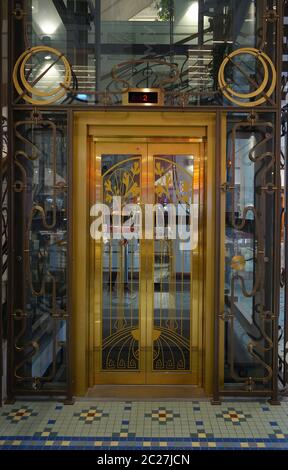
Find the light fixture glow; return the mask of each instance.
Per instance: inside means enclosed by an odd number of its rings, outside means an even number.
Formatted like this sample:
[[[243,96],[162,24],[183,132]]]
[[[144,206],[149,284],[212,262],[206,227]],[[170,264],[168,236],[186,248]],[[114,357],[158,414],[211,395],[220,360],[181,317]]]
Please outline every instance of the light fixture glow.
[[[199,9],[197,0],[188,7],[184,16],[184,19],[188,20],[190,22],[194,23],[198,23],[198,15]]]
[[[233,44],[233,41],[229,40],[213,40],[213,44]]]
[[[200,54],[204,53],[208,53],[212,52],[212,49],[188,49],[188,52],[196,52]]]
[[[58,24],[54,22],[50,21],[46,21],[40,24],[41,28],[44,34],[49,35],[50,35],[54,34],[58,27]]]
[[[51,58],[51,55],[47,55],[43,58],[48,61],[51,60],[52,56]]]
[[[89,95],[80,93],[76,95],[77,98],[82,101],[86,101],[88,100],[88,96]]]

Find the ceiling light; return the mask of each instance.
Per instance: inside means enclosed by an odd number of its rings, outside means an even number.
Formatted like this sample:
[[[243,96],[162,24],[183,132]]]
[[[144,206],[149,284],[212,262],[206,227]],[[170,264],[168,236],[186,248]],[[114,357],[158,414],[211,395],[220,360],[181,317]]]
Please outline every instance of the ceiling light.
[[[227,40],[214,40],[213,43],[216,44],[233,44],[233,41]]]
[[[54,22],[50,21],[46,21],[42,23],[41,23],[40,27],[45,35],[49,35],[54,34],[57,28],[58,28],[58,24]]]
[[[48,61],[52,59],[51,55],[47,55],[43,58]]]
[[[185,14],[186,17],[189,17],[189,20],[194,20],[195,22],[198,21],[198,10],[199,12],[198,2],[193,2],[188,8]]]
[[[199,53],[199,54],[212,52],[212,49],[188,49],[188,52],[195,52]]]

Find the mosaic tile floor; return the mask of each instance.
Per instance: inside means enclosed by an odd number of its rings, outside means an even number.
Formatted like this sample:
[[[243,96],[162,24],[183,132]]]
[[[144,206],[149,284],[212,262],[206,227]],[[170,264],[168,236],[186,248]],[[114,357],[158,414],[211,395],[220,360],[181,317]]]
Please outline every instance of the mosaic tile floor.
[[[282,402],[280,406],[270,406],[266,402],[226,401],[218,406],[213,406],[207,401],[183,401],[139,402],[133,401],[121,402],[82,400],[71,406],[53,402],[17,402],[13,405],[6,405],[0,408],[0,449],[114,449],[210,449],[288,449],[288,401]]]

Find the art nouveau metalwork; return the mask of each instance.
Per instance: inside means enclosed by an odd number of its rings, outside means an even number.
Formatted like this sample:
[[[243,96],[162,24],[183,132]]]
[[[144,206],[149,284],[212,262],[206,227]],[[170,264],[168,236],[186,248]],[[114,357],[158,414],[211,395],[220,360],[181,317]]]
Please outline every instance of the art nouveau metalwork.
[[[277,316],[273,311],[272,299],[267,290],[271,282],[272,265],[271,260],[271,245],[273,238],[273,226],[269,229],[267,225],[269,218],[269,208],[273,202],[273,196],[277,190],[273,177],[275,169],[275,154],[273,150],[273,123],[267,122],[252,115],[247,120],[232,124],[229,144],[227,176],[228,182],[224,190],[227,194],[226,199],[227,226],[226,233],[226,311],[222,318],[228,326],[227,339],[229,345],[227,353],[227,379],[240,383],[248,390],[253,390],[258,383],[269,385],[273,372],[270,353],[275,345],[273,341],[273,322],[277,321]],[[239,335],[241,335],[243,352],[239,351],[236,345],[239,341]],[[241,180],[245,178],[245,185]]]
[[[273,63],[269,56],[262,51],[254,48],[241,48],[235,50],[225,58],[220,67],[218,75],[219,85],[224,96],[230,101],[238,106],[249,107],[259,106],[269,100],[275,89],[276,85],[276,71]],[[243,74],[248,81],[248,89],[252,86],[255,90],[248,92],[239,92],[233,89],[227,82],[225,78],[225,68],[229,63],[239,70],[241,75]],[[243,57],[241,66],[235,62],[235,58],[246,55],[249,56],[256,57],[261,64],[264,70],[262,83],[260,85],[251,78],[243,69],[243,64],[248,60]]]
[[[18,281],[14,286],[18,293],[13,299],[13,310],[11,327],[13,334],[12,350],[14,378],[12,387],[16,392],[24,386],[31,390],[40,391],[44,389],[48,392],[56,388],[65,390],[66,361],[67,302],[66,284],[67,280],[66,270],[67,176],[67,158],[65,148],[65,117],[60,115],[57,123],[47,116],[33,113],[30,119],[15,122],[16,149],[14,155],[13,203],[15,208],[14,216],[18,229],[14,234],[14,240],[17,247],[14,258],[14,267]]]
[[[102,323],[102,370],[139,370],[140,325],[139,320],[139,239],[129,241],[124,238],[120,240],[106,239],[103,254],[103,266]],[[121,197],[122,206],[129,204],[136,204],[140,202],[141,185],[140,170],[141,161],[139,156],[132,156],[102,155],[102,175],[103,201],[111,207],[114,196]],[[106,235],[110,238],[110,233]]]
[[[166,377],[167,383],[179,383],[181,377],[177,378],[176,373],[187,373],[185,383],[193,383],[198,374],[196,357],[199,353],[196,337],[200,321],[198,317],[199,295],[204,288],[199,279],[202,263],[201,256],[202,250],[200,232],[203,237],[203,229],[200,225],[204,186],[204,176],[200,164],[200,144],[174,144],[175,149],[182,150],[181,154],[171,154],[172,144],[132,144],[128,142],[96,144],[96,156],[101,174],[92,169],[92,175],[98,174],[103,201],[112,208],[113,196],[120,197],[122,205],[134,203],[143,209],[142,218],[145,214],[145,203],[149,201],[147,190],[152,204],[172,205],[184,207],[197,204],[197,217],[186,211],[184,226],[178,214],[178,228],[187,231],[192,223],[194,232],[191,248],[181,251],[181,238],[171,239],[166,219],[163,237],[160,241],[157,225],[153,228],[152,241],[144,239],[148,235],[141,230],[133,240],[125,239],[125,233],[118,239],[110,238],[110,232],[99,242],[92,242],[92,256],[94,268],[90,278],[102,283],[100,290],[92,291],[93,305],[100,306],[100,317],[96,309],[90,313],[95,318],[94,322],[101,328],[94,333],[100,340],[100,348],[93,347],[97,352],[94,383],[106,383],[115,380],[119,383],[133,383],[142,377],[142,383],[152,383],[146,373],[154,374],[153,383],[162,383],[161,372],[170,373]],[[129,374],[133,370],[141,373],[138,377],[131,375],[119,375],[120,372]],[[100,264],[94,261],[99,249],[102,253]],[[130,148],[135,148],[135,153],[125,154]],[[102,272],[98,280],[96,272],[100,268]],[[111,371],[118,375],[112,379]],[[96,189],[99,184],[96,177],[95,183]],[[105,376],[105,372],[110,372],[110,376]],[[150,289],[152,295],[146,296]]]
[[[277,394],[277,335],[279,307],[277,303],[280,276],[279,261],[279,224],[280,112],[280,84],[283,2],[279,0],[200,2],[197,29],[188,32],[180,21],[180,30],[175,31],[181,1],[176,4],[168,23],[155,21],[155,31],[144,30],[145,41],[141,45],[139,21],[133,30],[133,20],[123,24],[101,20],[92,2],[80,0],[76,11],[74,2],[46,2],[60,18],[59,30],[48,35],[39,27],[37,13],[29,0],[8,1],[10,37],[9,54],[11,75],[14,67],[15,89],[9,98],[10,152],[10,222],[11,241],[9,255],[11,261],[9,350],[9,398],[18,393],[66,393],[72,365],[66,345],[71,336],[68,325],[69,310],[66,289],[66,248],[71,249],[72,238],[66,239],[67,202],[70,198],[66,168],[67,154],[72,152],[73,112],[77,109],[112,110],[123,105],[123,94],[129,87],[160,86],[164,95],[165,116],[176,107],[186,111],[211,112],[216,116],[215,170],[217,229],[223,217],[222,201],[225,197],[227,213],[225,291],[221,290],[221,258],[224,246],[221,233],[215,233],[215,260],[214,285],[219,288],[212,310],[215,314],[214,396],[218,399],[220,393]],[[114,248],[107,244],[106,251],[95,250],[94,266],[98,266],[96,294],[91,301],[92,308],[103,314],[102,330],[97,330],[101,317],[97,317],[97,326],[88,331],[94,342],[92,375],[105,368],[114,374],[132,367],[139,383],[145,383],[144,370],[150,381],[154,373],[193,372],[196,363],[194,345],[195,334],[187,306],[192,301],[192,316],[197,313],[195,279],[204,275],[193,258],[178,258],[176,245],[165,239],[162,243],[129,243],[116,249],[116,270],[111,269]],[[122,159],[109,184],[110,168],[106,173],[98,168],[98,198],[105,198],[108,204],[115,188],[121,194],[130,187],[132,167],[139,159],[140,173],[134,175],[136,184],[130,196],[142,202],[146,198],[189,198],[194,181],[188,181],[188,174],[173,167],[182,156],[179,150],[155,150],[148,170],[143,167],[139,151],[115,150],[109,155],[126,155],[126,165]],[[220,162],[226,151],[225,119],[227,123],[227,180]],[[180,174],[185,174],[182,191],[174,184]],[[247,114],[247,107],[257,107],[258,114]],[[47,353],[49,367],[42,366],[41,360]],[[151,323],[143,324],[146,309]],[[127,271],[129,292],[124,293]],[[145,272],[136,265],[142,262],[147,267]],[[70,117],[68,127],[65,122],[67,109]],[[52,70],[57,70],[57,79],[51,78]],[[131,261],[125,275],[126,257]],[[41,107],[42,116],[34,109],[34,105]],[[241,179],[238,166],[247,177]],[[225,297],[225,312],[220,308]],[[146,252],[150,254],[149,263],[145,259]],[[223,354],[223,335],[226,340]],[[245,66],[238,60],[244,58]]]
[[[48,105],[57,102],[65,95],[70,86],[72,78],[71,66],[65,56],[59,51],[53,48],[46,46],[40,46],[31,48],[22,53],[15,64],[13,72],[13,82],[16,90],[20,98],[22,98],[27,102],[34,105],[39,105],[44,104]],[[56,87],[51,89],[51,86],[54,86],[54,76],[49,79],[49,72],[57,67],[60,61],[64,67],[64,75],[63,80],[59,77],[59,82]],[[49,63],[45,62],[44,57],[49,58]],[[39,85],[44,82],[40,89]],[[52,59],[54,55],[57,59]],[[27,74],[27,69],[29,70]]]
[[[187,252],[179,249],[179,239],[169,240],[167,231],[164,239],[155,243],[154,268],[154,324],[153,335],[154,339],[153,370],[190,370],[191,340],[191,328],[193,284],[192,279],[193,252],[190,248]],[[196,203],[199,192],[199,167],[196,162],[197,156],[184,157],[180,155],[176,157],[163,156],[157,155],[154,161],[155,204],[179,204],[184,207],[188,204]],[[185,231],[189,222],[185,221]],[[187,217],[192,216],[188,211]]]
[[[279,337],[278,341],[279,347],[278,355],[279,365],[279,378],[282,388],[281,393],[287,396],[288,378],[288,317],[287,313],[288,299],[287,274],[288,270],[288,266],[287,245],[288,227],[287,198],[287,184],[288,178],[287,155],[288,123],[288,63],[287,59],[288,45],[288,26],[287,22],[288,12],[288,2],[284,1],[284,24],[283,47],[283,65],[281,81],[282,102],[281,123],[281,165],[282,183],[281,206],[281,268],[280,291],[280,307],[279,330]]]

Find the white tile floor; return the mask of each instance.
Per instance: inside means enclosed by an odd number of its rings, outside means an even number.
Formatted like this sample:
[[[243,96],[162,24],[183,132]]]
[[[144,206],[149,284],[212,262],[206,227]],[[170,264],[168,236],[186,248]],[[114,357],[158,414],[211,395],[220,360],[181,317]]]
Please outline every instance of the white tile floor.
[[[196,448],[243,449],[247,448],[260,449],[288,449],[288,401],[283,401],[280,406],[271,406],[263,401],[226,401],[218,406],[212,406],[209,401],[143,402],[126,402],[86,400],[77,402],[73,405],[65,405],[53,402],[17,402],[13,405],[5,405],[0,410],[0,449],[7,449],[89,449],[93,448],[106,449],[116,448],[123,449],[156,448],[186,449]]]

